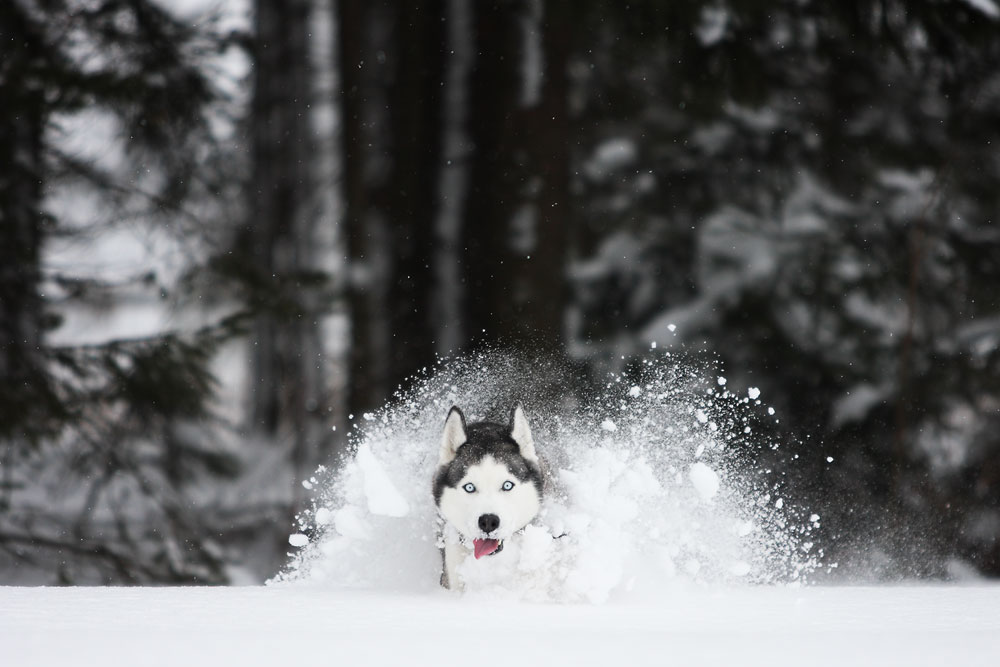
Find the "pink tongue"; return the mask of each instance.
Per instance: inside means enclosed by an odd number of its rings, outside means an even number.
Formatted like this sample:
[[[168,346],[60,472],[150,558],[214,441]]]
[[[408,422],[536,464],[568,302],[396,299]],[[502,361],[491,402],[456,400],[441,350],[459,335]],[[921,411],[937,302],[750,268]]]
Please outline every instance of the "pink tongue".
[[[491,554],[496,551],[499,545],[499,541],[494,539],[473,539],[475,559],[478,559],[485,555]]]

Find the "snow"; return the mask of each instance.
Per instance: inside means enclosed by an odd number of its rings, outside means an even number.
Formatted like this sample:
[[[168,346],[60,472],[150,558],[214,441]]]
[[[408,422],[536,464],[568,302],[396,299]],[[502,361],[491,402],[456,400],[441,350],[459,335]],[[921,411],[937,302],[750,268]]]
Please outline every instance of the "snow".
[[[807,522],[807,508],[761,501],[778,489],[759,487],[745,469],[745,453],[725,435],[751,420],[753,407],[724,389],[706,391],[667,352],[646,359],[641,376],[613,376],[605,391],[580,403],[536,403],[549,387],[566,387],[572,371],[562,362],[489,352],[439,363],[410,393],[375,413],[355,430],[354,454],[335,472],[316,473],[314,505],[299,516],[298,534],[310,536],[273,583],[331,590],[356,589],[401,594],[436,592],[441,570],[440,525],[430,492],[445,415],[452,404],[461,406],[469,420],[506,420],[515,401],[523,401],[540,456],[545,460],[549,482],[541,512],[529,529],[506,540],[504,551],[488,559],[470,560],[462,574],[467,594],[494,599],[565,603],[618,601],[641,598],[685,584],[802,583],[828,565],[821,550],[803,549],[819,528]]]
[[[543,10],[540,0],[534,0],[527,4],[527,11],[523,12],[520,18],[520,24],[523,53],[521,65],[521,73],[522,85],[520,100],[521,106],[527,108],[533,107],[539,104],[543,86],[545,82],[546,66],[542,44],[542,18]]]
[[[747,230],[761,227],[751,214],[731,207],[725,207],[707,217],[699,232],[697,253],[699,269],[697,275],[699,296],[690,302],[676,305],[655,318],[642,331],[642,339],[668,339],[679,329],[683,332],[693,333],[716,319],[722,310],[722,303],[752,286],[770,282],[779,264],[778,258],[779,250],[769,238],[756,233],[751,235]]]
[[[964,0],[966,4],[978,10],[987,16],[993,19],[1000,19],[1000,7],[992,0]]]
[[[717,473],[708,466],[699,461],[692,465],[689,471],[689,477],[693,485],[702,499],[708,501],[715,497],[721,484]]]
[[[709,47],[715,45],[724,38],[729,20],[729,12],[723,7],[707,6],[702,8],[700,22],[696,28],[695,33],[702,46]]]
[[[592,156],[585,163],[583,169],[588,176],[596,181],[605,179],[634,162],[638,154],[638,149],[634,141],[628,138],[623,137],[606,140],[595,148]]]
[[[314,518],[317,525],[323,526],[330,524],[333,520],[333,516],[329,509],[324,507],[321,507],[316,510]]]
[[[800,587],[685,588],[641,603],[596,605],[552,605],[482,599],[439,591],[425,595],[320,590],[302,587],[224,588],[0,588],[0,639],[4,664],[81,667],[126,664],[138,667],[301,664],[400,665],[550,665],[573,664],[798,666],[805,665],[934,665],[993,666],[1000,651],[1000,587],[905,586],[901,587]]]
[[[825,334],[813,310],[789,302],[777,285],[789,266],[797,265],[815,244],[827,244],[842,233],[831,221],[857,214],[856,206],[821,186],[819,180],[804,170],[774,216],[763,216],[726,204],[709,214],[698,227],[695,264],[697,290],[691,300],[675,303],[655,317],[641,331],[638,340],[668,340],[677,329],[689,341],[698,340],[702,334],[722,326],[725,315],[746,296],[769,294],[776,321],[786,335],[806,348],[818,344],[833,346],[838,340],[831,334]],[[754,131],[773,132],[779,130],[776,113],[764,109],[750,111],[733,105],[726,110]],[[873,303],[860,298],[856,303],[841,304],[851,315],[866,321],[880,316],[880,312],[891,308],[891,304]],[[891,323],[881,320],[871,323],[881,331],[894,331],[899,307],[892,309]]]
[[[367,501],[368,510],[373,514],[391,517],[406,517],[410,511],[408,502],[400,493],[368,446],[363,444],[358,449],[356,459],[364,479],[364,491]]]
[[[891,385],[887,383],[878,386],[864,382],[856,385],[832,404],[830,422],[836,428],[855,422],[863,420],[868,414],[891,396],[893,389]]]

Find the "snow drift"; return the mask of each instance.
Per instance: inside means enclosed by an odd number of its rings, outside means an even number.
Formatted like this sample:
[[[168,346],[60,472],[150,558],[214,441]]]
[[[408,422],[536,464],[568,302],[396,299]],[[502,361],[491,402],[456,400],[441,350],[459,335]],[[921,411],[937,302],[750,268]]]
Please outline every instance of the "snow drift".
[[[587,399],[579,399],[579,377],[564,363],[490,352],[438,363],[412,390],[377,412],[355,417],[351,454],[333,470],[322,469],[304,485],[317,491],[312,507],[299,516],[299,531],[288,540],[295,549],[289,567],[272,582],[409,592],[436,590],[442,565],[437,542],[439,527],[430,489],[445,417],[451,405],[460,405],[470,420],[506,421],[511,405],[523,403],[550,481],[540,518],[523,532],[511,570],[471,581],[467,593],[541,601],[575,602],[654,596],[666,589],[693,583],[799,583],[822,565],[822,552],[813,548],[813,535],[820,527],[820,517],[783,499],[774,487],[758,480],[750,465],[755,449],[778,444],[755,442],[754,428],[769,412],[755,388],[738,397],[705,369],[662,351],[626,374],[611,377],[602,391]]]

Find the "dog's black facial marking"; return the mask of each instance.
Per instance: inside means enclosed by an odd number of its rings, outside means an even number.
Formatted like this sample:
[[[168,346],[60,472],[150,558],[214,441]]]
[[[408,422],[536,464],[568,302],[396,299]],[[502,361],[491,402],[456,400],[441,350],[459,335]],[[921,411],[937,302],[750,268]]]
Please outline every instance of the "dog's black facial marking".
[[[511,437],[508,427],[490,422],[479,422],[466,425],[467,441],[459,447],[453,460],[439,468],[435,476],[433,487],[434,502],[439,503],[443,490],[447,487],[456,487],[465,476],[469,467],[481,461],[485,456],[491,456],[499,463],[505,465],[520,483],[532,482],[541,496],[542,476],[539,467],[534,463],[523,458],[518,445]]]

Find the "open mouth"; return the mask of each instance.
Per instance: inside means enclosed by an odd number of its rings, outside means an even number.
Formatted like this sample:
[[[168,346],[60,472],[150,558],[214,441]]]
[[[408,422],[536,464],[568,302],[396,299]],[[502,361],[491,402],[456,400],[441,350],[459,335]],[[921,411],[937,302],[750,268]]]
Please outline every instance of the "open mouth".
[[[473,539],[474,555],[477,560],[483,556],[494,555],[503,550],[503,541],[496,539]]]

